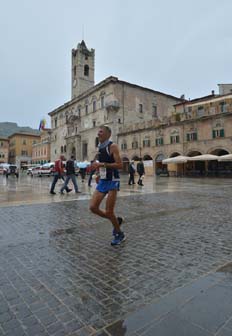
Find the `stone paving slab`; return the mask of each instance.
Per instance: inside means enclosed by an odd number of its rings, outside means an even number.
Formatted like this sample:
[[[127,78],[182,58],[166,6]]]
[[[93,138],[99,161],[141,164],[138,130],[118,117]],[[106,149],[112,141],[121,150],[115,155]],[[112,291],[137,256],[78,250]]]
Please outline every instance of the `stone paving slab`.
[[[213,273],[203,277],[195,281],[189,285],[183,287],[176,290],[172,293],[165,296],[159,300],[131,314],[124,319],[116,322],[107,327],[102,331],[111,336],[151,336],[155,335],[164,336],[171,336],[175,335],[182,336],[188,335],[199,336],[214,336],[232,334],[232,273],[225,273],[220,271],[219,273]]]
[[[181,287],[201,277],[232,259],[231,210],[230,204],[232,189],[223,184],[218,189],[206,184],[200,189],[194,186],[174,192],[168,192],[134,195],[118,198],[117,213],[126,217],[124,228],[128,238],[124,245],[117,248],[110,247],[112,229],[108,222],[89,213],[87,200],[0,208],[0,335],[34,335],[82,335],[107,334],[106,327],[146,306]],[[194,320],[187,323],[195,324]]]

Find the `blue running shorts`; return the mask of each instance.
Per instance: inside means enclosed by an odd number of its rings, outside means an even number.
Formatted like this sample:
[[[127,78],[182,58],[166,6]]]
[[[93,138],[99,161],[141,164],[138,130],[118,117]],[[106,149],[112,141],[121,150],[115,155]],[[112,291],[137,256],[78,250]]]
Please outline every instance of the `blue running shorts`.
[[[120,181],[115,181],[100,179],[98,184],[97,185],[96,190],[97,190],[102,193],[107,193],[111,190],[115,190],[119,191],[120,187]]]

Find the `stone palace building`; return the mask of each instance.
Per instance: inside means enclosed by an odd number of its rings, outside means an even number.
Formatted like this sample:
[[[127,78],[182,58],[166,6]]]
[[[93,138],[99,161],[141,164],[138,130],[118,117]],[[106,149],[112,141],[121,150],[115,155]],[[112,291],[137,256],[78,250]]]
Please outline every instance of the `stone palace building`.
[[[50,112],[52,133],[51,138],[51,161],[55,160],[60,154],[64,154],[67,158],[72,154],[80,161],[93,159],[96,153],[98,144],[97,133],[99,126],[106,124],[112,128],[112,140],[119,145],[124,163],[124,170],[127,170],[128,162],[132,160],[144,159],[145,167],[149,174],[153,174],[166,168],[162,163],[163,159],[179,155],[186,155],[191,156],[208,153],[222,155],[232,152],[232,84],[219,84],[219,94],[212,93],[208,96],[186,101],[184,97],[178,98],[171,95],[120,80],[116,77],[111,76],[96,84],[94,80],[95,66],[95,50],[88,48],[83,40],[72,52],[72,99]],[[190,163],[186,168],[194,170],[199,163]],[[175,171],[179,170],[178,165],[171,168]]]

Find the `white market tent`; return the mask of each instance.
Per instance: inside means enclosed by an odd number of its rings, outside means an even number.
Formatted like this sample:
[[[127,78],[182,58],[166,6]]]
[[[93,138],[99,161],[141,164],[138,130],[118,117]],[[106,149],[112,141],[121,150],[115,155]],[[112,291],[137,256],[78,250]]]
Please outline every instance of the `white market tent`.
[[[232,154],[227,154],[222,156],[221,155],[218,159],[218,161],[222,162],[221,161],[223,162],[224,161],[232,161]]]
[[[199,155],[192,157],[184,156],[180,155],[175,157],[169,158],[162,160],[163,165],[164,164],[175,163],[185,163],[189,161],[210,161],[214,160],[225,161],[232,161],[232,154],[226,155],[220,157],[216,155],[208,154],[201,154],[203,155]]]
[[[200,155],[192,157],[188,157],[188,160],[186,161],[207,161],[218,160],[219,158],[219,156],[210,154],[203,154],[201,155]]]
[[[188,158],[189,157],[180,155],[175,157],[165,159],[163,160],[162,161],[163,164],[176,163],[186,163],[188,160]]]

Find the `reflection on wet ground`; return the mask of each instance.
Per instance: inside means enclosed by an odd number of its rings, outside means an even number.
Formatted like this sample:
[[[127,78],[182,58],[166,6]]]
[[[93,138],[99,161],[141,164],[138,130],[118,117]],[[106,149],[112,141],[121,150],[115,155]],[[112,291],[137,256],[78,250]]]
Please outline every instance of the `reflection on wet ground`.
[[[111,247],[112,228],[107,221],[95,216],[89,212],[89,198],[94,190],[94,186],[89,190],[85,183],[79,183],[82,194],[49,195],[49,178],[40,178],[20,177],[19,181],[9,177],[8,182],[1,175],[0,180],[0,197],[1,201],[0,214],[1,223],[0,240],[0,316],[4,312],[4,321],[0,320],[0,335],[19,335],[35,335],[34,329],[41,335],[93,335],[97,331],[105,327],[112,335],[129,335],[125,325],[119,322],[116,326],[121,333],[114,334],[109,325],[117,321],[127,320],[130,314],[153,302],[157,302],[166,295],[230,261],[232,256],[232,230],[231,221],[232,213],[231,200],[232,196],[231,179],[217,179],[146,178],[145,187],[127,186],[127,176],[122,178],[122,186],[116,209],[117,213],[125,217],[124,230],[128,239],[119,249]]]
[[[22,173],[18,180],[14,176],[10,176],[7,180],[4,175],[0,175],[0,206],[15,205],[25,204],[48,203],[75,200],[79,200],[90,199],[95,189],[96,185],[94,182],[91,188],[88,187],[87,180],[83,183],[79,180],[78,181],[79,188],[82,193],[77,196],[73,191],[67,195],[60,195],[59,191],[62,185],[61,179],[56,186],[56,195],[53,196],[49,194],[49,191],[52,179],[51,177],[35,177],[33,178]],[[156,177],[148,176],[144,181],[144,188],[137,185],[128,186],[128,176],[122,175],[121,180],[121,189],[119,193],[119,197],[137,194],[168,192],[188,191],[188,189],[192,189],[196,190],[200,187],[202,189],[206,188],[207,190],[210,188],[214,189],[223,184],[224,188],[228,188],[232,186],[232,181],[229,179],[190,178],[178,178]],[[72,189],[72,184],[69,185]]]

